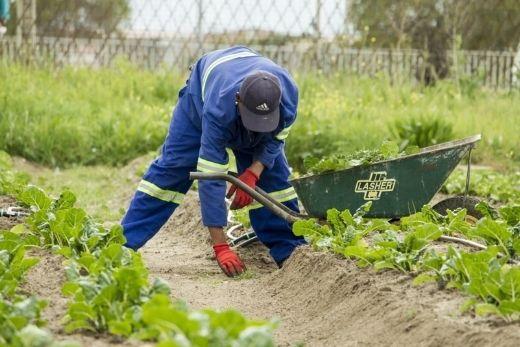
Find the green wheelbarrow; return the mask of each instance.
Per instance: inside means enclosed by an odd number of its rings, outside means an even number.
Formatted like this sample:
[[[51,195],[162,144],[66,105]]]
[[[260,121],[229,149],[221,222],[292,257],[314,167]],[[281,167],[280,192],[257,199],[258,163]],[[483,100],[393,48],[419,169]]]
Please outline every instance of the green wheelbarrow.
[[[422,206],[430,202],[449,176],[467,153],[468,165],[466,184],[466,195],[459,197],[452,197],[439,202],[432,207],[443,215],[447,209],[468,208],[468,214],[480,218],[479,213],[473,207],[479,200],[467,196],[471,172],[470,163],[471,151],[482,135],[475,135],[470,137],[424,148],[418,153],[362,166],[353,167],[343,170],[298,178],[291,181],[301,203],[307,214],[296,213],[274,199],[258,187],[253,190],[233,175],[195,172],[190,173],[190,179],[207,180],[223,180],[236,185],[274,213],[291,223],[301,219],[313,218],[324,219],[328,209],[349,210],[353,213],[364,203],[371,201],[372,205],[366,218],[382,218],[394,220],[420,211]],[[443,236],[443,240],[463,243],[475,247],[486,248],[476,242]]]

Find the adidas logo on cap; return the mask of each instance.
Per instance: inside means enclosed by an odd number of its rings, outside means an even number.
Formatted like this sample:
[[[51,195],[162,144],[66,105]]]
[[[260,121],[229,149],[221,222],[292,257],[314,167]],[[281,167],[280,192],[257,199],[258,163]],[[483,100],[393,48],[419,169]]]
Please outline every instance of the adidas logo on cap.
[[[257,106],[256,109],[262,111],[269,111],[269,108],[266,103],[264,103],[262,104]]]

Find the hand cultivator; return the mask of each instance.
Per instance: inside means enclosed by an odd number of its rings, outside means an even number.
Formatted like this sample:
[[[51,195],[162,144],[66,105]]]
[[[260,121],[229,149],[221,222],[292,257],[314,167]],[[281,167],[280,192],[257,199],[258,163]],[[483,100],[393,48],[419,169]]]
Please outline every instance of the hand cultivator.
[[[25,217],[29,215],[27,212],[17,207],[9,207],[6,209],[0,209],[0,217],[7,217],[14,218]]]
[[[468,153],[468,166],[466,184],[466,195],[459,197],[447,198],[434,205],[433,209],[442,214],[448,209],[467,208],[468,214],[478,218],[480,214],[473,208],[478,200],[467,196],[471,172],[470,161],[471,151],[480,139],[480,134],[466,138],[424,148],[418,153],[368,165],[352,167],[344,170],[302,177],[291,181],[307,214],[296,213],[274,199],[258,187],[253,190],[233,175],[195,172],[190,173],[190,179],[209,180],[224,180],[237,186],[280,217],[292,223],[301,219],[316,218],[323,219],[328,209],[349,210],[353,213],[362,205],[368,201],[372,202],[371,210],[364,216],[371,218],[397,219],[418,212],[424,204],[429,203],[464,156]],[[482,249],[487,247],[475,242],[448,236],[441,236],[440,241],[455,242]],[[251,239],[251,235],[247,234],[238,240],[232,240],[238,245],[242,239],[247,240]]]

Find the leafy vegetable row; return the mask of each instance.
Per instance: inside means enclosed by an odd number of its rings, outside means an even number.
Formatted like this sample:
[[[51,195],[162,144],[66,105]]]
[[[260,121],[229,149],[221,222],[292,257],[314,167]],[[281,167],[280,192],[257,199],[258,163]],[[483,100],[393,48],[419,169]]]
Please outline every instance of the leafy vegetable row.
[[[23,242],[50,248],[65,257],[67,282],[62,287],[63,294],[70,297],[67,314],[64,320],[66,331],[87,330],[110,333],[121,337],[158,342],[162,346],[273,346],[272,334],[275,322],[251,321],[238,312],[231,310],[220,312],[209,310],[194,311],[187,308],[185,304],[170,298],[170,290],[166,283],[158,279],[150,283],[148,279],[148,272],[139,254],[123,246],[125,240],[120,226],[106,228],[93,220],[85,211],[75,206],[76,197],[67,190],[54,200],[39,188],[26,185],[24,179],[14,179],[16,175],[3,170],[0,174],[0,194],[13,193],[21,203],[31,209],[31,214],[26,220],[26,227],[14,227],[17,233],[5,232],[1,234],[1,248],[0,259],[4,261],[4,243],[16,245],[8,239],[18,237],[22,246],[13,246],[11,258],[6,256],[6,264],[13,263],[13,269],[27,268],[36,261],[28,258],[22,262]],[[19,340],[16,336],[24,326],[32,328],[32,324],[40,324],[39,315],[45,304],[33,298],[10,301],[3,293],[0,302],[1,318],[13,316],[12,321],[16,323],[11,332],[8,343]],[[17,270],[17,278],[23,275],[23,271]],[[2,324],[4,330],[10,325]],[[1,270],[8,267],[1,265]],[[13,282],[11,288],[17,287]],[[16,278],[12,275],[5,278]]]
[[[489,206],[483,204],[477,207],[485,216],[474,225],[466,222],[466,210],[449,211],[447,216],[440,215],[426,205],[421,212],[402,219],[399,225],[392,224],[384,220],[363,218],[371,204],[367,203],[353,215],[347,210],[342,212],[332,209],[328,211],[326,226],[315,220],[297,221],[293,227],[293,232],[306,238],[314,248],[328,250],[354,260],[362,267],[372,265],[376,269],[395,269],[415,276],[414,284],[436,281],[440,288],[450,287],[457,288],[470,296],[463,309],[473,309],[478,314],[494,313],[509,321],[520,319],[520,267],[516,265],[520,257],[520,205],[503,206],[496,215],[490,213]],[[485,243],[488,247],[486,251],[472,252],[450,246],[444,252],[431,247],[433,242],[443,235],[461,234],[468,238]]]
[[[31,232],[39,237],[42,244],[50,247],[67,258],[66,274],[68,280],[62,288],[64,295],[70,296],[65,330],[69,332],[81,329],[102,332],[107,331],[115,335],[149,341],[159,341],[162,345],[235,346],[271,346],[274,324],[247,320],[240,313],[233,311],[216,312],[211,310],[189,311],[184,304],[170,300],[170,288],[159,279],[150,284],[148,280],[148,273],[139,254],[123,246],[124,240],[121,227],[117,226],[108,229],[95,222],[81,209],[74,207],[76,199],[71,192],[65,192],[57,199],[52,199],[41,190],[35,187],[30,187],[19,195],[20,200],[31,207],[33,214],[26,220]]]
[[[0,230],[0,345],[19,346],[53,346],[57,347],[76,346],[70,342],[56,342],[48,331],[41,328],[45,323],[41,317],[42,310],[46,307],[47,302],[21,291],[20,286],[29,270],[38,263],[39,259],[35,257],[26,257],[27,249],[39,246],[38,238],[25,235],[23,225],[18,225],[9,230]],[[7,165],[0,151],[0,194],[13,193],[21,189],[24,178],[7,170]]]

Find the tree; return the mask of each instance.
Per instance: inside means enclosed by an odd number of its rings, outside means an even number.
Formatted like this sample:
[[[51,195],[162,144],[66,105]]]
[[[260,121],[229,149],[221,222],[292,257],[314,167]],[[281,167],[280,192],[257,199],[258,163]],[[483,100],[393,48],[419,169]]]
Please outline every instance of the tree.
[[[388,48],[416,48],[424,51],[428,65],[432,68],[425,71],[426,82],[432,79],[445,77],[448,73],[447,51],[456,44],[456,48],[484,50],[497,50],[516,49],[520,41],[520,1],[515,0],[356,0],[351,0],[349,17],[358,32],[365,38],[359,42],[373,42],[373,46]]]
[[[37,15],[36,19],[37,31],[39,36],[70,37],[95,37],[104,36],[112,34],[121,34],[118,27],[121,23],[129,18],[131,10],[128,0],[37,0]],[[13,6],[14,10],[12,15],[10,26],[11,31],[14,31],[15,23],[17,17],[16,13],[16,6]]]
[[[459,9],[455,24],[455,31],[462,36],[462,48],[466,49],[481,50],[516,50],[520,41],[520,1],[516,0],[482,0],[478,1],[466,1],[459,4]]]

